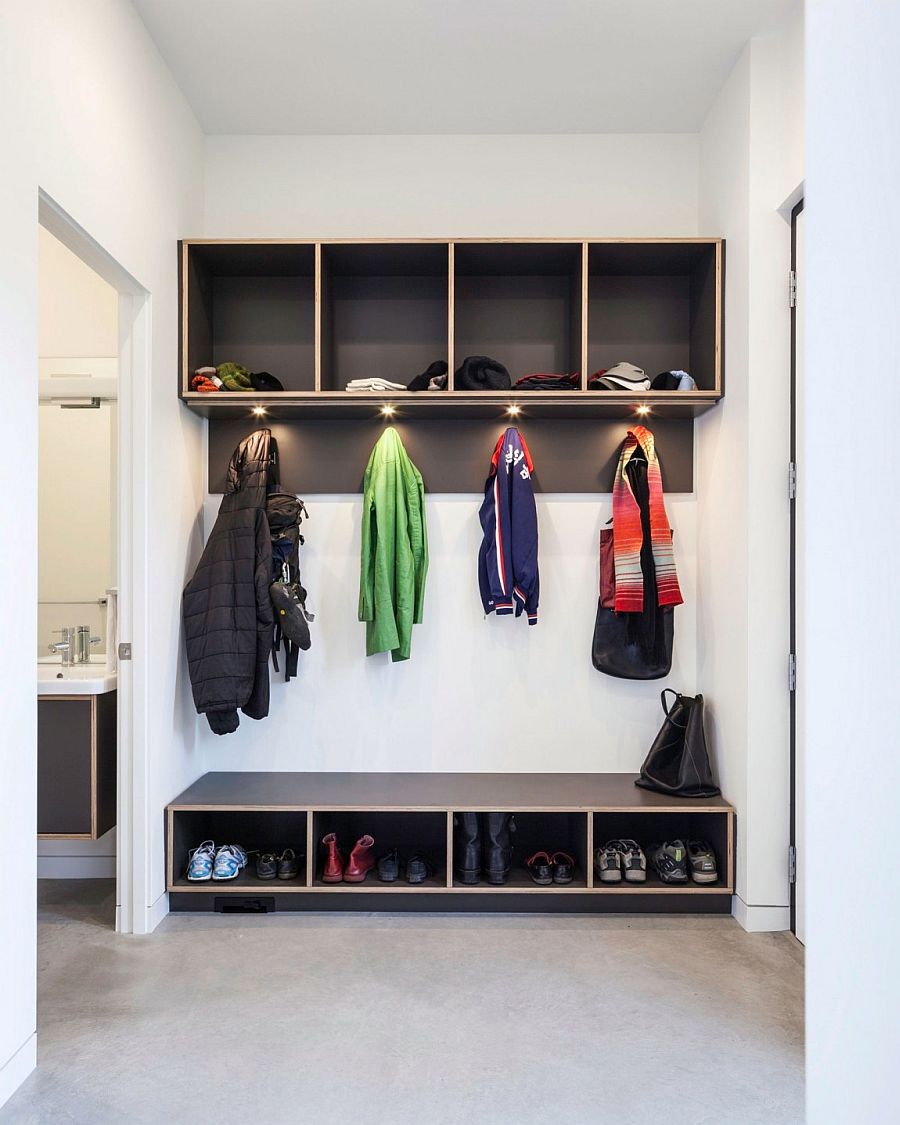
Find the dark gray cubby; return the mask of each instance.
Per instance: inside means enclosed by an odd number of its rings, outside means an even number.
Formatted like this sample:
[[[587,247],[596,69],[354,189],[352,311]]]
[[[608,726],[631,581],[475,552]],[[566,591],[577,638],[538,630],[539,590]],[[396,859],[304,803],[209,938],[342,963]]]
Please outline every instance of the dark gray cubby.
[[[346,859],[357,840],[365,834],[370,834],[375,840],[375,856],[380,856],[394,848],[398,849],[404,861],[414,854],[423,854],[434,864],[435,872],[423,885],[434,888],[446,886],[447,868],[447,816],[441,812],[395,811],[330,810],[315,813],[313,833],[315,852],[313,876],[315,887],[328,891],[338,886],[344,889],[363,887],[370,890],[385,886],[378,881],[376,871],[372,871],[364,884],[338,884],[330,885],[322,883],[321,876],[325,855],[322,839],[327,833],[336,832],[340,850]]]
[[[322,302],[322,344],[321,391],[344,391],[349,379],[378,378],[405,385],[436,360],[448,361],[449,255],[447,244],[411,244],[324,245],[321,252]]]
[[[223,808],[184,810],[171,820],[170,879],[173,888],[200,891],[230,892],[238,889],[306,886],[306,860],[301,858],[299,878],[289,881],[262,881],[256,878],[254,855],[236,880],[227,882],[191,883],[186,878],[189,851],[210,838],[217,844],[237,843],[250,852],[274,851],[278,853],[291,847],[299,857],[305,856],[307,844],[307,815],[305,811],[270,810],[266,812]]]
[[[732,853],[731,818],[728,812],[691,811],[689,801],[685,807],[676,811],[648,812],[637,815],[633,812],[598,812],[594,814],[593,838],[595,849],[601,847],[609,840],[625,838],[634,839],[648,854],[648,877],[647,884],[612,884],[614,888],[629,891],[641,886],[646,891],[661,886],[649,861],[650,848],[665,841],[698,839],[708,841],[716,853],[719,878],[717,884],[703,885],[714,891],[732,891]],[[596,879],[596,887],[609,890],[609,885],[605,887]],[[696,889],[696,885],[689,883],[689,888]]]
[[[718,302],[720,258],[715,245],[705,241],[670,243],[593,243],[588,248],[588,375],[624,360],[643,368],[650,380],[664,370],[685,369],[692,375],[701,391],[719,392],[717,359],[719,306]]]
[[[288,391],[314,392],[316,367],[315,248],[312,244],[279,244],[257,243],[235,244],[197,243],[183,261],[183,286],[187,293],[186,371],[190,373],[200,366],[237,362],[254,371],[268,371],[277,377]]]
[[[505,894],[518,889],[536,888],[525,866],[527,859],[537,851],[546,851],[551,855],[557,851],[564,851],[576,861],[577,867],[575,878],[568,888],[585,890],[588,885],[587,814],[580,812],[531,811],[513,813],[512,848],[512,867],[509,878],[503,889]],[[488,892],[497,890],[484,881],[478,885]],[[454,878],[453,887],[460,887],[464,885]],[[454,818],[454,833],[458,829]]]
[[[457,368],[468,355],[487,355],[505,364],[513,381],[532,373],[578,373],[581,363],[581,312],[582,248],[581,243],[458,243],[454,249],[455,288],[454,311],[454,358]]]

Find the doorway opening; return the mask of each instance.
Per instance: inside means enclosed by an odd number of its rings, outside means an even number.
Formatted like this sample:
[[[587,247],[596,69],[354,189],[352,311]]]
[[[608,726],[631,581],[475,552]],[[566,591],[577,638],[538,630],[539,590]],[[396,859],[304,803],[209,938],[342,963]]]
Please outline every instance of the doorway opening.
[[[37,680],[38,714],[38,879],[108,879],[111,924],[122,933],[133,930],[134,868],[131,843],[134,818],[134,686],[130,650],[134,614],[133,539],[142,512],[133,495],[133,439],[132,386],[136,373],[146,370],[147,291],[43,191],[39,196],[39,512],[39,582]],[[65,883],[57,883],[53,894],[65,896]],[[88,893],[95,901],[100,883]]]

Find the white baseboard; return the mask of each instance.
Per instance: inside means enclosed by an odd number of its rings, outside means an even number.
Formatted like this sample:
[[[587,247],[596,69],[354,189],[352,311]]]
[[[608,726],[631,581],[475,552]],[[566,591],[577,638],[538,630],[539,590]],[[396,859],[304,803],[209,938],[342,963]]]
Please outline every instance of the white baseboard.
[[[34,1031],[26,1041],[0,1069],[0,1107],[2,1107],[36,1067],[36,1058],[37,1036]]]
[[[167,893],[163,893],[151,906],[147,908],[147,926],[146,933],[152,933],[160,923],[169,913],[169,901]]]
[[[742,927],[748,932],[782,932],[790,929],[790,906],[766,906],[748,905],[737,894],[732,897],[732,914]]]
[[[37,879],[63,879],[116,878],[116,855],[107,856],[69,855],[39,855],[37,859]]]

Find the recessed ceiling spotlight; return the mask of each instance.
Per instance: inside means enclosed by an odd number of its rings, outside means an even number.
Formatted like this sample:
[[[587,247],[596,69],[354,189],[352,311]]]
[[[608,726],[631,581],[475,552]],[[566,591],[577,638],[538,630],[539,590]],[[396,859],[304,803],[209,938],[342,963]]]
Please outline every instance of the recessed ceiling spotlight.
[[[637,405],[635,408],[635,413],[640,416],[648,416],[651,412],[651,408],[646,405]]]
[[[381,414],[386,417],[392,417],[395,413],[395,406],[388,404],[384,404],[381,408]]]
[[[521,407],[516,404],[511,404],[507,407],[506,412],[510,417],[514,417],[518,416],[521,412]]]
[[[258,417],[262,417],[266,415],[267,411],[265,407],[258,405],[252,408],[252,413]]]

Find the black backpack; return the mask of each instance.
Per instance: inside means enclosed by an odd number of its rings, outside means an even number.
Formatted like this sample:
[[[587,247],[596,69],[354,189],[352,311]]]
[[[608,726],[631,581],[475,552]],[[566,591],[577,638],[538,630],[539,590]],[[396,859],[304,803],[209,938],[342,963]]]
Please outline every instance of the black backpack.
[[[278,654],[283,642],[285,657],[285,678],[288,682],[297,672],[299,650],[307,651],[311,645],[309,625],[315,618],[306,608],[307,592],[300,581],[299,547],[305,542],[300,530],[301,521],[309,516],[304,503],[293,494],[278,489],[268,494],[266,511],[270,531],[272,552],[272,580],[270,594],[275,614],[272,654],[275,671],[279,671]]]

